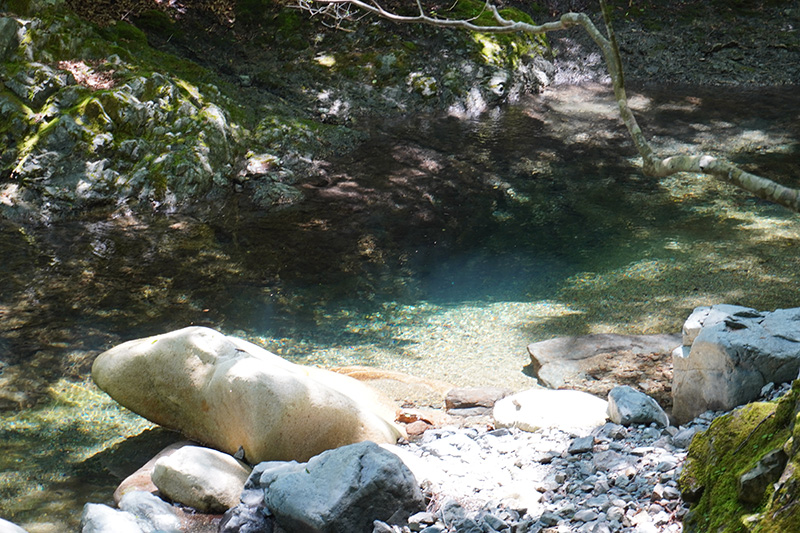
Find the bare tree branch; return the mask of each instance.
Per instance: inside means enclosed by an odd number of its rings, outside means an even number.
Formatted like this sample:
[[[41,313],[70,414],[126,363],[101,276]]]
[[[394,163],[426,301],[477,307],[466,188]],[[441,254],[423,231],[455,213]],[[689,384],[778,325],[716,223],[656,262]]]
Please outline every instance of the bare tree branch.
[[[376,0],[298,0],[297,7],[308,12],[313,16],[318,15],[335,18],[338,26],[342,21],[354,21],[355,12],[352,8],[376,15],[397,23],[423,24],[445,28],[459,29],[488,34],[501,34],[516,33],[539,34],[569,29],[579,25],[584,29],[601,50],[611,79],[621,118],[629,132],[634,145],[642,158],[643,172],[648,176],[663,177],[682,172],[706,174],[721,179],[764,199],[778,204],[800,213],[800,190],[786,187],[766,178],[749,173],[739,168],[731,162],[705,154],[658,157],[648,142],[628,104],[622,65],[619,49],[611,22],[610,11],[605,0],[600,0],[600,6],[608,36],[604,36],[585,13],[565,13],[556,21],[539,24],[508,20],[502,16],[496,6],[487,1],[485,8],[493,15],[494,25],[480,25],[475,23],[475,19],[449,19],[426,13],[420,0],[415,0],[420,14],[413,16],[401,15],[387,10]]]

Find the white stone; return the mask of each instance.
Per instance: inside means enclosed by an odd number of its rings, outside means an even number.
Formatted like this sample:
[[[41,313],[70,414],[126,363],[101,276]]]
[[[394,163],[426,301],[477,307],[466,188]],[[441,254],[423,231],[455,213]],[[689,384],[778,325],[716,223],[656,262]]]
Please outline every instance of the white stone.
[[[530,389],[499,400],[495,405],[493,414],[497,427],[516,427],[526,431],[533,431],[544,428],[556,428],[566,432],[572,432],[578,434],[586,433],[606,422],[607,401],[582,391],[564,390]]]
[[[162,335],[127,342],[97,356],[91,375],[99,387],[124,406],[156,423],[180,431],[189,438],[232,454],[243,448],[246,460],[252,463],[270,460],[305,460],[325,450],[365,440],[381,443],[395,443],[404,433],[394,422],[397,406],[374,390],[354,379],[318,368],[296,365],[248,342],[224,335],[208,328],[191,327]]]
[[[172,500],[203,512],[222,512],[237,505],[241,494],[250,472],[250,468],[227,454],[208,448],[187,445],[167,456],[161,458],[155,463],[152,478],[161,493]]]
[[[122,511],[100,504],[87,503],[84,507],[81,517],[81,533],[143,533],[134,516],[129,513]]]
[[[0,519],[0,533],[28,533],[24,529],[13,523],[3,519]]]
[[[145,533],[182,533],[182,524],[175,508],[148,491],[130,491],[123,496],[119,504],[120,509],[133,515]]]

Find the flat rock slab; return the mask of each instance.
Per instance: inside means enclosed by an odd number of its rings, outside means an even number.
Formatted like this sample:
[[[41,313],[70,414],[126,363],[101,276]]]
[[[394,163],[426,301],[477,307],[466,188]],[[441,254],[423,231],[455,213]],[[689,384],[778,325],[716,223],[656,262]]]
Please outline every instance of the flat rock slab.
[[[641,390],[655,399],[665,409],[671,407],[672,351],[682,343],[681,334],[634,335],[594,334],[584,336],[560,337],[528,345],[534,375],[542,385],[552,388],[568,388],[585,391],[604,398],[615,386],[628,385]]]

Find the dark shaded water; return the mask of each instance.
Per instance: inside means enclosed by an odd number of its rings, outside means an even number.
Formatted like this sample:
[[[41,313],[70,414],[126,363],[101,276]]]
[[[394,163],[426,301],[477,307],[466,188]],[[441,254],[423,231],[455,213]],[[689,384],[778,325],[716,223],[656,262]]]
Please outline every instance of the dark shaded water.
[[[307,198],[297,206],[270,213],[258,212],[243,197],[230,201],[211,221],[182,216],[141,217],[120,211],[33,230],[0,220],[0,407],[5,413],[0,431],[0,515],[49,531],[75,521],[84,500],[109,498],[117,479],[133,466],[111,461],[113,446],[148,426],[114,406],[87,381],[92,360],[101,351],[128,339],[198,324],[245,336],[297,361],[327,365],[371,364],[466,384],[509,384],[518,388],[533,383],[521,373],[527,343],[561,334],[676,331],[693,306],[724,301],[767,309],[800,305],[800,222],[797,216],[713,181],[684,176],[657,181],[643,177],[632,163],[634,154],[615,117],[614,105],[601,89],[564,89],[478,120],[415,117],[397,125],[375,124],[371,140],[353,153],[327,164],[325,173],[301,184]],[[632,91],[646,129],[660,148],[678,153],[695,147],[733,152],[736,160],[774,177],[799,176],[800,98],[790,89],[737,94],[691,89],[665,91]],[[49,500],[53,509],[42,515],[41,505]]]

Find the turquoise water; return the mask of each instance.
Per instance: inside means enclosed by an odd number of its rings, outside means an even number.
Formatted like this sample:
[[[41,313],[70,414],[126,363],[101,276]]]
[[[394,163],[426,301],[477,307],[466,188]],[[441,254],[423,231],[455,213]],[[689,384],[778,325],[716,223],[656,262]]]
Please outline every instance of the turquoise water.
[[[521,389],[535,383],[525,372],[526,344],[559,335],[601,332],[676,332],[693,306],[725,301],[766,309],[800,305],[800,221],[797,216],[709,179],[681,176],[656,181],[642,176],[606,93],[572,89],[535,98],[522,105],[474,120],[418,116],[399,123],[370,125],[371,139],[356,151],[321,165],[324,172],[300,181],[306,198],[296,206],[271,212],[259,211],[243,196],[231,200],[205,221],[189,215],[142,217],[118,212],[89,214],[81,220],[31,230],[0,220],[0,407],[3,411],[0,425],[0,514],[38,531],[64,531],[64,524],[74,525],[83,501],[108,501],[117,481],[135,466],[127,453],[112,453],[129,436],[140,435],[142,450],[157,449],[164,442],[149,435],[149,424],[111,403],[87,378],[96,354],[124,340],[197,324],[240,335],[298,362],[328,366],[371,365],[464,385],[501,385]],[[679,152],[697,147],[732,151],[736,160],[775,176],[798,176],[799,102],[791,91],[775,90],[760,96],[683,89],[661,92],[632,91],[645,127],[659,147]]]

